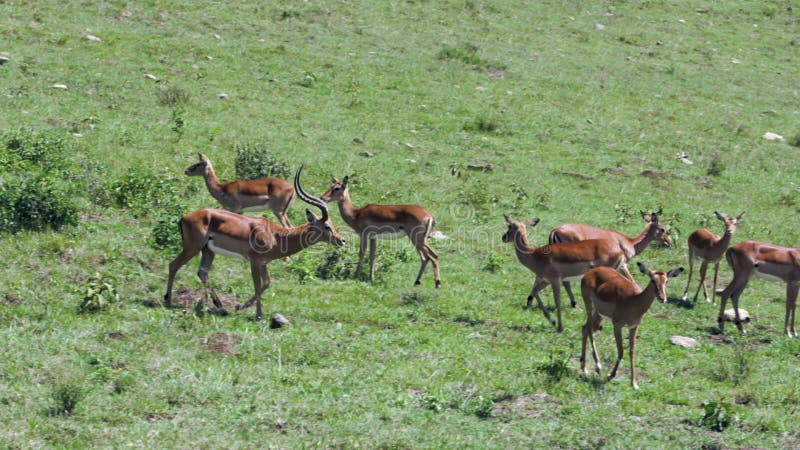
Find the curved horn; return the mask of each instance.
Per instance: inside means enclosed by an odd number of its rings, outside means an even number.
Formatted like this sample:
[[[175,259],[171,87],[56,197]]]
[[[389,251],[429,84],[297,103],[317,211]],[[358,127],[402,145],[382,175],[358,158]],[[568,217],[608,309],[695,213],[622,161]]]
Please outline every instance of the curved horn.
[[[322,217],[321,219],[323,222],[328,220],[328,213],[327,204],[318,197],[314,197],[305,192],[302,188],[300,184],[300,176],[303,169],[304,165],[301,165],[297,171],[294,180],[294,187],[298,195],[302,200],[311,205],[320,208],[322,212]]]

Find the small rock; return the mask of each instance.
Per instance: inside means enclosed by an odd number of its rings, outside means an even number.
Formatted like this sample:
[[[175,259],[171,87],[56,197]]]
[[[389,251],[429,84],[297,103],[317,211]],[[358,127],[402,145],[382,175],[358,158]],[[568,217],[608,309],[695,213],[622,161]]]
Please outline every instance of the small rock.
[[[596,23],[595,26],[595,30],[601,31],[606,29],[606,26],[600,23]]]
[[[145,76],[145,78],[156,81],[158,79],[155,75],[147,73],[147,74],[143,75]]]
[[[64,84],[55,84],[51,86],[53,87],[52,88],[64,90],[68,89],[68,86]]]
[[[689,165],[693,165],[692,161],[688,159],[688,156],[686,152],[679,152],[675,154],[676,159],[677,159],[685,164]]]
[[[742,323],[746,323],[750,322],[751,318],[749,314],[745,309],[739,308],[739,316]],[[723,315],[725,320],[732,323],[735,319],[735,313],[733,308],[724,311]]]
[[[285,317],[278,313],[276,313],[270,320],[270,328],[277,329],[275,328],[280,328],[287,325],[290,325],[290,322]]]
[[[772,132],[767,132],[761,137],[767,140],[783,142],[785,140],[783,136],[777,134]]]
[[[771,110],[766,110],[761,112],[761,114],[766,116],[773,115],[777,114],[777,111],[773,109],[769,109]]]
[[[444,240],[448,239],[448,237],[438,230],[433,230],[429,235],[430,238],[434,240]]]
[[[360,137],[356,137],[352,139],[352,144],[355,145],[362,145],[366,142]]]
[[[100,38],[94,35],[88,34],[87,36],[86,34],[86,39],[93,42],[102,42],[104,41]]]
[[[0,65],[2,65],[8,62],[9,60],[9,58],[5,56],[0,56]]]
[[[222,36],[216,33],[214,33],[213,36],[216,39],[222,39]]]
[[[698,341],[690,337],[680,336],[671,336],[670,339],[670,343],[683,347],[688,348],[695,348],[699,346]]]
[[[494,166],[490,163],[483,163],[479,164],[469,164],[465,167],[469,170],[476,171],[481,171],[486,172],[493,171]]]
[[[221,93],[216,96],[220,99],[225,100],[229,98],[229,95],[226,93]]]
[[[209,55],[208,55],[204,57],[206,58],[205,59],[209,61],[212,61],[213,59],[213,57]]]
[[[407,148],[412,149],[414,148],[414,145],[408,142],[405,142],[404,144]]]
[[[367,151],[366,151],[359,152],[358,156],[368,157],[372,157],[375,155],[371,152]]]

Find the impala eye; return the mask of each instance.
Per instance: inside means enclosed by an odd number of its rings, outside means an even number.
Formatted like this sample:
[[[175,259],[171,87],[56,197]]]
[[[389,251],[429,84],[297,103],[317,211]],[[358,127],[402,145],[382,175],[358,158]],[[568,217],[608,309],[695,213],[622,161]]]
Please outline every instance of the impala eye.
[[[325,227],[324,227],[326,231],[332,231],[332,229],[330,225],[325,225]]]

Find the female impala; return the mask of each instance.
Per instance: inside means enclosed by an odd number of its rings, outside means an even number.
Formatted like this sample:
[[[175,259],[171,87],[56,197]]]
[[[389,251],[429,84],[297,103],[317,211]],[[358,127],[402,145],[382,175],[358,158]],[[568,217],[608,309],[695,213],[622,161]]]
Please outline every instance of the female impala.
[[[711,300],[713,304],[716,293],[719,267],[720,262],[728,247],[738,224],[743,219],[744,211],[734,218],[714,211],[715,216],[723,223],[725,229],[724,234],[720,237],[705,229],[697,229],[689,236],[688,241],[689,272],[683,300],[687,300],[693,269],[694,258],[701,260],[700,275],[700,281],[692,303],[697,303],[697,299],[701,286],[707,302],[709,300],[705,284],[706,271],[709,263],[714,263],[714,273],[712,295]]]
[[[249,261],[254,285],[255,293],[246,303],[236,305],[237,310],[249,307],[256,301],[256,319],[262,319],[261,294],[271,285],[267,265],[272,260],[286,257],[298,252],[317,242],[326,242],[339,247],[345,242],[335,229],[329,220],[326,204],[321,200],[304,192],[300,184],[301,167],[295,175],[294,186],[301,199],[313,206],[319,207],[323,215],[319,218],[307,209],[306,214],[308,223],[295,228],[285,228],[277,225],[265,218],[245,216],[222,210],[202,209],[187,214],[181,218],[179,223],[183,242],[183,250],[169,265],[167,288],[164,300],[166,306],[170,306],[173,282],[177,271],[198,253],[202,253],[198,275],[205,288],[206,296],[210,293],[216,307],[221,309],[222,305],[208,281],[208,275],[216,253],[242,258]]]
[[[419,285],[422,276],[428,262],[432,263],[434,270],[435,287],[439,288],[441,284],[439,269],[438,256],[428,244],[427,239],[434,226],[435,222],[433,215],[426,209],[418,205],[383,205],[369,204],[361,208],[355,208],[350,199],[348,187],[348,179],[347,175],[341,181],[332,176],[332,186],[320,197],[324,202],[337,201],[342,218],[360,237],[359,258],[355,274],[356,279],[360,276],[366,246],[368,240],[370,245],[370,280],[374,282],[374,269],[376,242],[377,238],[398,238],[404,235],[409,237],[421,257],[421,267],[414,285]]]
[[[684,271],[683,267],[665,272],[654,272],[641,263],[637,263],[639,270],[650,278],[650,284],[643,290],[634,282],[624,277],[617,272],[607,267],[598,267],[587,272],[581,282],[581,289],[587,316],[586,322],[582,329],[581,370],[585,372],[587,337],[591,343],[596,373],[600,373],[601,366],[594,339],[594,333],[600,329],[604,318],[612,321],[617,349],[617,359],[609,375],[609,380],[614,378],[623,356],[622,329],[626,325],[629,329],[629,347],[631,370],[631,382],[634,389],[638,389],[635,372],[635,346],[639,324],[657,296],[662,303],[667,301],[665,286],[668,278],[675,277]]]
[[[238,180],[227,183],[220,183],[215,173],[210,160],[203,153],[198,153],[200,161],[185,170],[186,176],[203,176],[210,193],[221,205],[225,209],[240,214],[246,211],[264,211],[268,209],[272,210],[284,227],[292,227],[286,214],[296,197],[295,189],[286,181],[279,178],[262,178],[250,180]]]
[[[530,247],[527,238],[527,226],[535,226],[540,219],[524,222],[518,221],[504,214],[508,229],[502,238],[503,242],[513,242],[519,261],[537,275],[531,293],[527,299],[526,308],[530,308],[534,297],[536,298],[538,307],[542,310],[547,320],[553,323],[539,296],[539,292],[549,284],[553,289],[558,321],[556,331],[563,332],[561,316],[560,285],[565,280],[578,281],[586,271],[598,266],[607,266],[617,269],[624,263],[624,254],[613,241],[596,239],[550,244],[536,248]]]
[[[726,253],[726,259],[733,272],[733,279],[720,295],[721,299],[721,305],[718,320],[719,328],[722,333],[724,326],[724,309],[728,298],[732,299],[735,316],[735,323],[740,332],[744,333],[739,315],[738,302],[741,294],[753,275],[772,281],[784,281],[787,285],[785,319],[785,332],[788,337],[796,337],[795,319],[796,303],[800,286],[800,248],[790,248],[752,241],[746,241],[729,248]]]
[[[633,278],[627,267],[627,263],[644,251],[653,240],[659,239],[663,246],[669,247],[673,244],[663,225],[659,224],[658,213],[654,212],[650,214],[640,211],[641,216],[646,223],[645,228],[636,237],[629,237],[616,231],[580,224],[565,224],[553,229],[549,234],[549,244],[590,239],[609,239],[615,241],[619,247],[625,254],[625,261],[621,268],[623,273],[633,282]],[[574,308],[576,303],[569,281],[563,284]]]

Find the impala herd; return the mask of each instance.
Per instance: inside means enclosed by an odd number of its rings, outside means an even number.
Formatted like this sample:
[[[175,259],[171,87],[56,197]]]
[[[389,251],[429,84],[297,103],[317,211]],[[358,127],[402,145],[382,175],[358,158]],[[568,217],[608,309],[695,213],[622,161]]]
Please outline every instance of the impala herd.
[[[293,185],[277,177],[220,183],[209,159],[202,152],[198,162],[186,169],[186,176],[202,176],[210,193],[224,209],[201,209],[184,215],[179,222],[183,249],[169,265],[165,305],[170,307],[172,288],[177,271],[197,254],[201,254],[198,276],[204,287],[204,301],[210,297],[216,308],[222,310],[223,306],[208,279],[215,255],[220,254],[249,260],[255,293],[248,301],[236,305],[236,311],[256,304],[256,319],[262,319],[261,296],[271,283],[267,267],[271,260],[286,258],[318,242],[341,246],[345,241],[329,219],[328,202],[336,201],[343,221],[359,235],[360,245],[355,277],[360,277],[366,247],[369,242],[369,280],[374,280],[376,239],[409,237],[421,259],[421,267],[414,283],[418,286],[429,262],[433,267],[435,288],[441,287],[438,255],[426,242],[436,224],[433,215],[420,205],[387,205],[371,204],[358,208],[351,203],[347,178],[332,178],[330,188],[318,198],[306,193],[300,183],[302,165],[296,172]],[[577,305],[569,283],[580,281],[586,317],[582,330],[581,369],[585,371],[587,338],[591,345],[597,374],[601,369],[594,339],[604,319],[612,322],[617,349],[617,360],[608,378],[614,378],[623,355],[622,327],[628,327],[631,385],[638,389],[635,373],[635,345],[639,324],[656,297],[666,303],[666,281],[685,271],[682,267],[664,271],[655,271],[638,262],[638,269],[651,280],[645,288],[638,286],[626,265],[655,241],[669,247],[673,243],[659,220],[659,212],[641,212],[646,227],[636,236],[630,237],[615,231],[581,224],[565,224],[551,230],[547,245],[532,248],[528,243],[527,228],[536,226],[540,220],[520,221],[504,215],[508,229],[502,237],[503,242],[513,243],[518,260],[535,274],[535,279],[525,307],[530,309],[534,298],[545,317],[559,332],[563,331],[560,288],[563,284],[573,307]],[[719,330],[723,331],[725,306],[728,299],[732,300],[736,327],[744,334],[738,306],[739,297],[752,276],[786,283],[785,334],[796,338],[795,319],[796,302],[800,285],[800,248],[787,248],[759,242],[745,241],[731,247],[731,239],[745,213],[732,217],[714,212],[726,228],[720,237],[705,229],[695,230],[688,238],[689,275],[682,299],[687,302],[694,261],[700,260],[700,280],[693,299],[696,304],[701,287],[706,301],[714,302],[716,293],[720,295]],[[306,223],[293,228],[286,213],[296,197],[321,211],[320,217],[306,209]],[[719,265],[724,255],[734,274],[727,288],[717,292]],[[553,289],[557,319],[552,320],[539,295],[548,285]],[[265,218],[241,215],[245,211],[263,211],[272,210],[281,226]],[[705,277],[709,263],[715,266],[710,300],[706,288]]]

